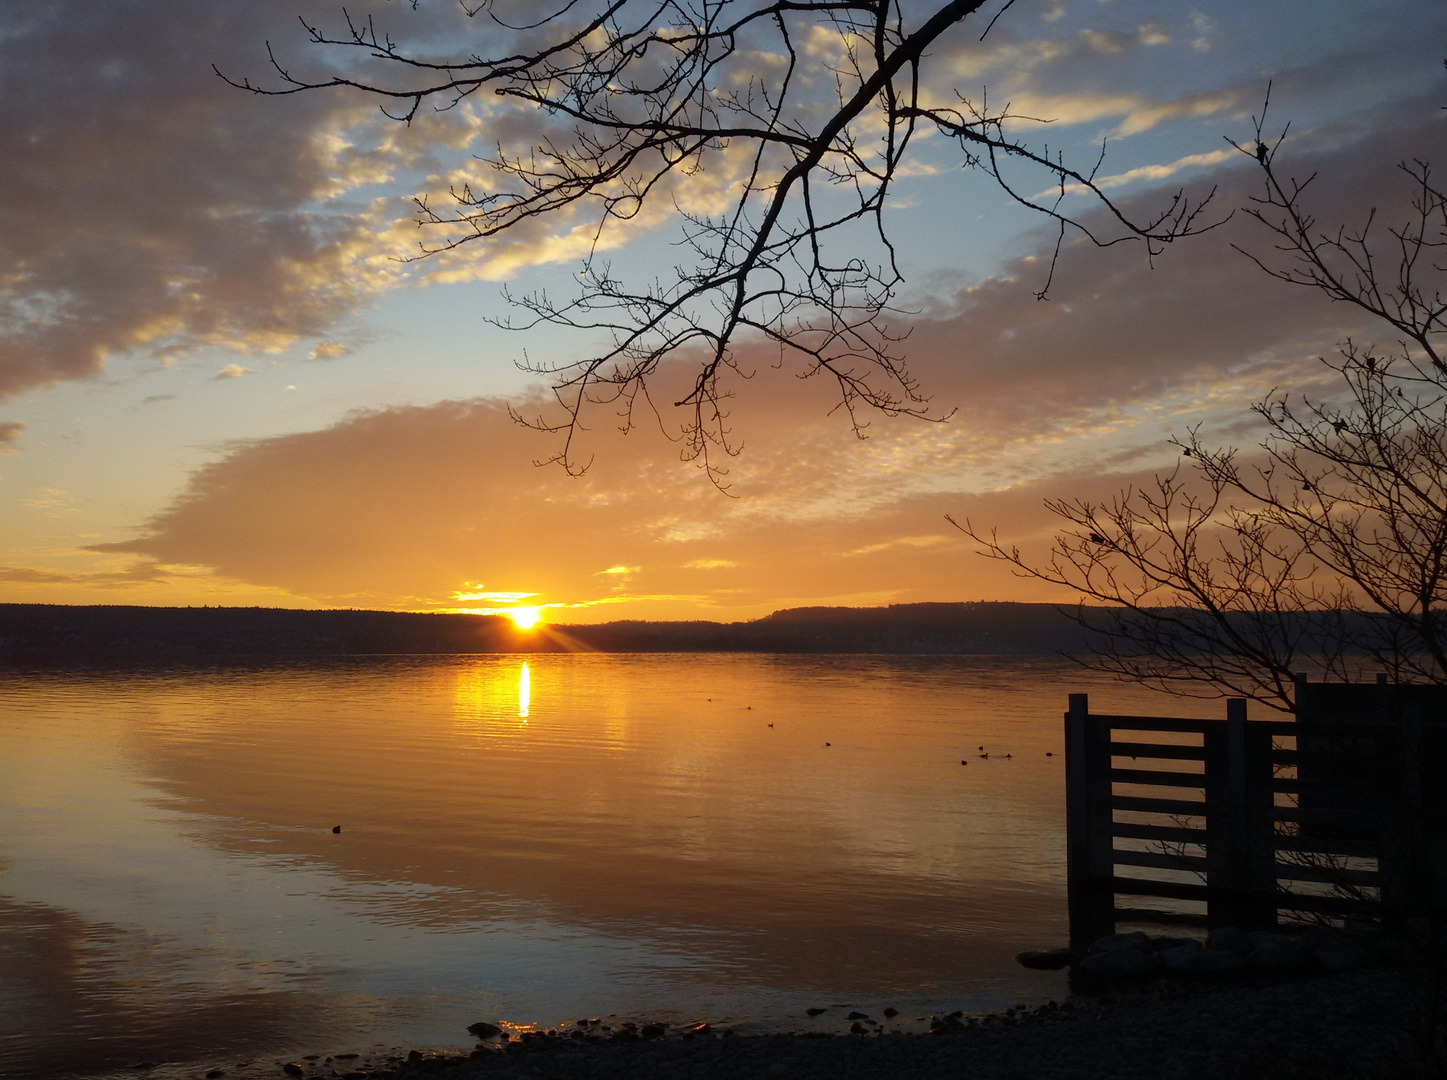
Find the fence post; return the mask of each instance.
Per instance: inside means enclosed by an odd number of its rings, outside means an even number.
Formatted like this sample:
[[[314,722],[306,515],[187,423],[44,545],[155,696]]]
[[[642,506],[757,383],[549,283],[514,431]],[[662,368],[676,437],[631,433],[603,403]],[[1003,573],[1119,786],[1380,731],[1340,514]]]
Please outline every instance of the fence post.
[[[1238,891],[1237,925],[1249,930],[1273,928],[1277,922],[1275,855],[1275,816],[1272,786],[1272,743],[1269,731],[1252,728],[1247,721],[1247,703],[1245,699],[1229,699],[1227,703],[1227,743],[1233,813],[1233,852],[1237,862],[1234,874]]]
[[[1112,834],[1109,728],[1098,718],[1090,717],[1087,694],[1071,694],[1065,720],[1067,831],[1067,893],[1071,947],[1083,951],[1094,939],[1114,931],[1113,841]]]
[[[1433,914],[1433,862],[1440,862],[1428,840],[1429,830],[1422,780],[1424,767],[1428,767],[1424,754],[1423,702],[1402,694],[1395,699],[1386,674],[1378,674],[1375,707],[1377,774],[1375,778],[1377,822],[1379,831],[1379,864],[1383,921],[1399,927],[1409,918]]]

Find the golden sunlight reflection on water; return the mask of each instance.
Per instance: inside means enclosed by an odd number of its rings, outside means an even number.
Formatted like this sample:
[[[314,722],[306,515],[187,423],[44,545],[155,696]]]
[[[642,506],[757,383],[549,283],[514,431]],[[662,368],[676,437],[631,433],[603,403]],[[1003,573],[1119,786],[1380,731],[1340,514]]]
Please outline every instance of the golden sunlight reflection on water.
[[[795,1029],[807,1005],[846,1002],[911,1010],[982,1007],[1060,994],[1061,977],[1015,967],[1013,953],[1064,940],[1061,717],[1068,691],[1088,689],[1111,711],[1161,712],[1161,700],[1049,660],[1009,658],[571,655],[404,658],[263,670],[19,675],[0,685],[0,943],[0,1073],[37,1076],[43,1062],[80,1066],[144,1059],[184,1061],[265,1047],[300,1052],[359,1042],[457,1043],[477,1018],[529,1023],[616,1012]],[[1217,706],[1168,702],[1171,711],[1212,716]]]

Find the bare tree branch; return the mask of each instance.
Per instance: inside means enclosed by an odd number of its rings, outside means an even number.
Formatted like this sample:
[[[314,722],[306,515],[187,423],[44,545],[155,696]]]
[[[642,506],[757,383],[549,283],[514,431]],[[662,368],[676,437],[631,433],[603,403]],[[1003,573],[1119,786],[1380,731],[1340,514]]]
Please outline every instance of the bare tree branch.
[[[567,0],[543,15],[517,0],[524,17],[505,19],[500,0],[463,9],[485,17],[478,53],[438,58],[405,48],[367,18],[335,34],[303,21],[308,40],[353,61],[345,70],[311,78],[272,60],[275,79],[268,85],[221,76],[257,94],[289,94],[337,88],[380,98],[387,116],[412,124],[426,101],[444,112],[485,90],[494,104],[529,110],[542,134],[529,146],[498,145],[486,158],[498,180],[484,189],[463,185],[444,206],[420,198],[417,219],[439,237],[419,248],[419,259],[485,241],[537,219],[561,221],[586,210],[596,216],[595,249],[579,269],[577,294],[560,300],[543,293],[509,297],[523,313],[505,325],[555,324],[601,334],[610,344],[593,356],[535,370],[552,378],[562,418],[528,417],[527,423],[563,435],[556,461],[577,472],[574,443],[590,408],[610,404],[629,426],[642,389],[667,358],[684,355],[698,363],[690,383],[673,404],[684,411],[682,450],[718,480],[735,447],[729,435],[727,376],[740,375],[735,352],[744,342],[769,342],[802,363],[801,374],[829,377],[858,435],[866,432],[865,410],[940,419],[908,369],[894,301],[903,280],[886,224],[887,200],[923,124],[959,143],[965,165],[989,171],[1011,198],[1100,244],[1142,241],[1152,257],[1171,240],[1210,228],[1199,203],[1179,193],[1142,222],[1121,211],[1093,181],[1094,171],[1076,171],[1047,150],[1036,151],[1006,130],[1026,119],[964,100],[943,106],[922,98],[930,50],[986,7],[985,0],[950,0],[918,15],[899,0]],[[682,179],[709,171],[734,179],[726,210],[699,212],[676,204],[683,257],[670,273],[641,284],[623,281],[596,253],[603,229],[643,219]],[[1028,198],[1005,174],[1006,165],[1042,172],[1061,187],[1078,184],[1106,208],[1113,233],[1086,230],[1055,203]],[[816,38],[824,30],[836,47],[832,94],[821,96]],[[808,37],[813,54],[805,71],[798,42]],[[876,253],[860,242],[859,225],[868,225]]]
[[[1251,145],[1232,144],[1260,166],[1263,190],[1246,210],[1275,237],[1275,257],[1242,252],[1279,282],[1312,287],[1334,302],[1352,304],[1389,328],[1398,343],[1388,351],[1344,340],[1336,357],[1321,361],[1338,376],[1341,393],[1322,401],[1277,391],[1252,407],[1266,425],[1267,436],[1251,456],[1204,444],[1197,429],[1174,441],[1182,462],[1148,489],[1125,491],[1108,504],[1063,499],[1046,504],[1064,526],[1043,564],[967,521],[960,526],[990,557],[1010,563],[1022,576],[1070,588],[1083,597],[1075,617],[1100,635],[1102,651],[1084,662],[1127,678],[1179,692],[1245,696],[1288,710],[1292,703],[1292,675],[1309,668],[1345,681],[1372,667],[1403,681],[1447,683],[1447,368],[1444,363],[1447,200],[1422,160],[1400,165],[1412,186],[1411,215],[1382,231],[1372,209],[1360,227],[1322,230],[1305,205],[1311,181],[1282,176],[1275,165],[1283,136],[1266,141],[1263,110]]]

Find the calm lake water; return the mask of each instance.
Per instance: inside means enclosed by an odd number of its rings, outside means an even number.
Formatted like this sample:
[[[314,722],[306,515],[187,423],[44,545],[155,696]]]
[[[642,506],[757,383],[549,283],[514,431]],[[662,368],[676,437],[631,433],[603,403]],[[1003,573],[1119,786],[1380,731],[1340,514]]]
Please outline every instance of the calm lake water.
[[[1096,711],[1219,715],[1220,705],[1173,701],[1049,658],[579,654],[385,659],[296,668],[104,674],[7,674],[0,678],[0,1075],[104,1074],[141,1061],[179,1063],[151,1075],[194,1075],[195,1065],[370,1046],[467,1045],[466,1024],[481,1019],[543,1024],[610,1014],[678,1022],[706,1019],[747,1031],[840,1027],[839,1008],[811,1021],[807,1006],[897,1007],[908,1017],[943,1008],[985,1009],[1064,995],[1063,976],[1019,969],[1014,953],[1065,941],[1062,716],[1068,691],[1089,690]]]

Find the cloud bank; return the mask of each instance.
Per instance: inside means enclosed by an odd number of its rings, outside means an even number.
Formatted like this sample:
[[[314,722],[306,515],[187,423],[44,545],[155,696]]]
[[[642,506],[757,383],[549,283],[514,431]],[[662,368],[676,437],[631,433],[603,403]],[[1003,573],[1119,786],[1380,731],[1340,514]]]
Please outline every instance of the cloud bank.
[[[1267,278],[1231,245],[1270,249],[1261,228],[1240,216],[1151,265],[1139,251],[1072,246],[1061,265],[1051,303],[1034,299],[1048,247],[1022,257],[1003,275],[936,301],[916,323],[909,344],[913,368],[942,404],[959,408],[948,425],[880,420],[861,443],[829,409],[828,386],[772,369],[766,351],[744,358],[756,375],[741,387],[732,422],[745,450],[729,477],[736,498],[721,497],[651,423],[623,436],[607,408],[593,412],[581,457],[596,462],[581,479],[535,465],[552,443],[511,420],[505,402],[484,399],[359,413],[332,428],[243,444],[195,475],[184,494],[132,539],[102,549],[167,564],[205,565],[222,578],[278,589],[315,603],[418,608],[465,607],[464,595],[532,592],[561,618],[752,616],[782,605],[996,597],[1053,598],[981,560],[943,515],[967,516],[1039,549],[1052,530],[1042,499],[1063,494],[1105,497],[1171,462],[1164,436],[1201,422],[1227,440],[1250,436],[1247,404],[1277,385],[1322,393],[1328,386],[1315,359],[1343,337],[1375,332],[1357,313]],[[1407,195],[1392,166],[1435,132],[1440,121],[1421,102],[1416,123],[1376,123],[1356,140],[1303,140],[1288,169],[1322,175],[1314,207],[1322,220],[1358,220],[1374,203],[1389,215]],[[1257,180],[1251,162],[1219,164],[1213,177],[1227,206],[1244,202]],[[656,399],[670,400],[666,377]]]

